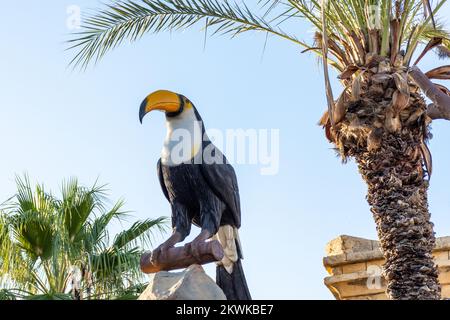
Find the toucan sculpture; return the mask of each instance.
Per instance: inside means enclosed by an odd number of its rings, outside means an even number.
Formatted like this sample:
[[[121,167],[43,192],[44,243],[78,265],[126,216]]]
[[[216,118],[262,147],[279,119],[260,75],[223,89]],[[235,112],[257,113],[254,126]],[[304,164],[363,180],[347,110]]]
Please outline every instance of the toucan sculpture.
[[[246,281],[240,260],[243,258],[238,232],[241,225],[241,214],[239,190],[236,176],[233,168],[219,149],[215,147],[206,134],[201,116],[191,101],[183,95],[164,90],[160,90],[149,95],[145,98],[140,107],[140,119],[141,123],[146,114],[154,110],[165,111],[166,119],[167,135],[164,144],[161,157],[157,165],[157,171],[162,190],[165,196],[170,203],[172,211],[172,222],[173,232],[169,239],[152,252],[152,260],[155,261],[169,249],[181,242],[190,234],[191,224],[195,224],[201,228],[201,232],[187,247],[193,257],[199,257],[198,245],[213,237],[219,240],[225,254],[224,258],[217,264],[216,281],[224,292],[228,300],[250,300],[251,296]]]

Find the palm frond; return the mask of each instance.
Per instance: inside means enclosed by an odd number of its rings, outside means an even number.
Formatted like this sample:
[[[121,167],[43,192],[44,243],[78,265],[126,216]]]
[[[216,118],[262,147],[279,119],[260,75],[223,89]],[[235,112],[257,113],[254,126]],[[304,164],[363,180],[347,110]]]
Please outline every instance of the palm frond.
[[[16,180],[17,192],[15,196],[5,203],[4,208],[6,210],[13,208],[19,212],[38,211],[44,213],[51,212],[54,207],[55,203],[53,198],[50,194],[46,193],[42,185],[36,185],[33,192],[30,180],[27,174],[24,174],[23,177],[16,176]],[[12,200],[15,198],[15,202]]]
[[[125,246],[130,245],[136,244],[136,240],[141,240],[144,245],[151,245],[151,241],[154,229],[164,232],[167,225],[167,218],[161,217],[156,219],[149,219],[142,221],[135,222],[128,230],[123,231],[116,236],[113,243],[113,247],[117,248],[121,248]]]
[[[139,284],[131,286],[120,291],[115,293],[116,294],[112,295],[111,300],[137,300],[137,299],[142,293],[146,288],[148,284],[146,283],[142,283],[144,284]]]
[[[427,16],[424,20],[419,23],[417,23],[415,28],[408,34],[410,40],[406,51],[405,60],[406,65],[410,66],[409,65],[413,55],[416,51],[419,45],[423,41],[424,35],[426,35],[430,29],[430,26],[432,26],[432,29],[437,29],[429,23],[433,16],[433,20],[434,19],[447,1],[448,0],[440,0],[432,12],[432,14]]]
[[[38,295],[34,295],[28,296],[23,299],[28,300],[39,301],[50,300],[55,300],[53,301],[62,300],[73,300],[72,296],[70,294],[60,293],[48,293],[46,294]]]
[[[264,17],[268,16],[271,12],[281,4],[282,4],[282,1],[280,0],[258,0],[258,5],[259,3],[262,7],[263,8],[267,8],[265,13],[264,16]]]
[[[17,300],[17,295],[13,290],[5,289],[0,289],[0,301],[8,301]]]
[[[87,189],[78,185],[78,181],[73,178],[63,183],[62,190],[62,201],[60,204],[60,211],[64,222],[65,230],[68,234],[70,240],[74,241],[79,232],[80,232],[87,222],[91,214],[93,214],[96,209],[104,210],[104,203],[103,201],[105,193],[104,186],[98,186],[94,185],[91,189]]]
[[[2,211],[0,209],[0,270],[4,270],[5,263],[7,263],[9,257],[8,256],[10,252],[10,248],[12,247],[11,240],[9,234],[9,223],[6,214]]]
[[[187,29],[201,22],[205,32],[212,29],[212,34],[227,34],[233,37],[247,31],[258,31],[277,36],[301,46],[307,52],[311,51],[323,59],[325,45],[330,56],[325,58],[325,62],[342,72],[349,66],[364,66],[368,54],[390,57],[393,62],[401,51],[405,67],[409,66],[411,59],[421,45],[426,45],[439,30],[438,14],[446,0],[439,0],[434,4],[427,0],[326,0],[329,10],[322,10],[322,0],[258,0],[258,10],[264,9],[261,15],[244,4],[238,4],[225,0],[123,0],[108,5],[96,14],[90,15],[84,19],[83,30],[75,34],[70,41],[70,49],[78,50],[70,64],[84,68],[91,62],[96,62],[112,49],[121,44],[126,40],[135,41],[141,38],[144,34]],[[300,18],[310,22],[321,39],[313,45],[307,44],[296,37],[294,32],[289,33],[280,28],[280,24],[292,18]],[[444,40],[438,51],[446,54],[450,41]]]
[[[142,251],[137,248],[133,248],[128,250],[119,250],[112,248],[109,249],[91,257],[91,268],[93,276],[95,280],[95,294],[99,294],[104,297],[109,296],[114,292],[121,292],[132,284],[143,278],[142,273],[140,270],[140,258]]]
[[[435,20],[434,15],[431,4],[431,0],[422,0],[424,8],[425,17],[427,17],[429,14],[434,28],[435,26],[436,28],[436,24]]]
[[[15,298],[44,300],[53,299],[67,299],[72,298],[67,293],[74,277],[73,268],[79,268],[86,275],[82,282],[86,295],[90,295],[91,289],[105,299],[114,295],[121,296],[124,290],[142,282],[142,274],[139,267],[139,261],[142,250],[137,247],[138,244],[146,245],[150,243],[152,234],[163,229],[164,219],[147,220],[133,224],[131,228],[117,235],[113,244],[109,240],[109,227],[112,219],[122,219],[126,213],[122,209],[124,201],[118,201],[111,209],[107,209],[107,199],[104,187],[95,185],[91,188],[82,187],[74,178],[63,183],[60,199],[45,191],[42,185],[32,187],[29,178],[17,178],[17,196],[9,200],[0,210],[0,287],[6,290],[0,291],[0,299]]]
[[[125,201],[121,200],[116,203],[112,209],[96,218],[83,238],[89,238],[90,240],[89,242],[94,246],[102,241],[102,237],[106,236],[107,232],[107,228],[112,219],[116,218],[120,220],[124,216],[128,213],[122,210]]]
[[[327,15],[326,13],[329,9],[328,0],[322,0],[321,6],[322,8],[322,38],[323,36],[322,43],[322,59],[324,71],[325,86],[328,106],[328,111],[330,116],[332,127],[335,125],[333,113],[334,109],[334,100],[329,75],[328,64],[327,59],[328,61],[328,46],[327,23]]]
[[[14,226],[14,232],[16,240],[19,242],[22,248],[27,251],[35,257],[38,257],[44,260],[50,258],[53,248],[54,230],[51,221],[44,218],[40,213],[29,212],[19,217]]]
[[[310,47],[293,36],[286,33],[281,29],[264,18],[253,13],[244,3],[241,5],[233,4],[228,1],[210,0],[144,0],[136,1],[126,0],[107,5],[105,9],[96,14],[86,18],[82,27],[84,30],[75,34],[73,39],[69,40],[70,45],[69,49],[78,49],[77,53],[70,64],[84,68],[91,62],[96,62],[104,56],[107,52],[121,44],[126,40],[135,41],[139,39],[146,33],[153,32],[173,31],[188,28],[206,19],[205,28],[213,30],[212,34],[227,34],[233,37],[247,31],[259,31],[277,36],[293,42],[306,48]]]

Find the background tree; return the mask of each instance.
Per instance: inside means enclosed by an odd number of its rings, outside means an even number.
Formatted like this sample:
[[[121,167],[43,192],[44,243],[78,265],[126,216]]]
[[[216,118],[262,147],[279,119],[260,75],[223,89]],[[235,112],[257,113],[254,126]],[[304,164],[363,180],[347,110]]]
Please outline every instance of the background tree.
[[[23,179],[17,178],[17,195],[3,204],[0,216],[0,289],[0,299],[133,299],[143,290],[143,279],[139,264],[142,247],[150,245],[154,232],[163,232],[165,225],[165,219],[161,218],[136,222],[129,228],[117,234],[111,239],[108,228],[113,220],[122,221],[128,214],[122,210],[123,201],[119,201],[113,205],[111,209],[107,209],[107,200],[104,186],[95,185],[91,188],[84,188],[74,179],[64,182],[61,189],[61,199],[46,191],[41,184],[33,188],[27,176]]]
[[[424,74],[416,66],[427,53],[434,51],[442,58],[449,57],[450,34],[440,22],[437,14],[447,0],[439,0],[433,5],[427,0],[271,0],[259,1],[263,10],[251,9],[245,4],[235,4],[225,0],[128,0],[113,2],[98,12],[85,18],[82,31],[74,35],[70,48],[77,50],[71,64],[84,68],[91,62],[97,62],[109,51],[127,40],[136,41],[145,34],[184,29],[200,24],[206,33],[236,36],[244,32],[256,31],[281,38],[319,56],[323,62],[328,108],[321,120],[327,137],[345,162],[348,158],[355,158],[362,176],[368,185],[368,200],[374,217],[385,258],[384,274],[388,282],[387,294],[394,299],[440,299],[440,288],[431,253],[436,242],[428,208],[427,191],[432,169],[431,155],[426,142],[430,138],[429,127],[432,120],[441,118],[450,119],[450,91],[444,87],[433,85],[428,79],[450,79],[450,67],[440,67]],[[295,37],[295,29],[289,33],[282,28],[285,20],[303,19],[310,22],[316,31],[311,45]],[[334,100],[328,73],[329,65],[337,71],[344,91]],[[422,93],[428,94],[435,104],[427,106]]]

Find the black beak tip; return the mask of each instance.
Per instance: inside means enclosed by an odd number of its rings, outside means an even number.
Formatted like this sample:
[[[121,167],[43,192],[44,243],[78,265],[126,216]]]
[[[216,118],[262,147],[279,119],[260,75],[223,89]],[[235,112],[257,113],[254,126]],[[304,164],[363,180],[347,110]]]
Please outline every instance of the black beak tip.
[[[143,121],[144,116],[145,118],[146,113],[147,99],[143,99],[145,100],[141,103],[139,114],[139,118],[141,125]]]

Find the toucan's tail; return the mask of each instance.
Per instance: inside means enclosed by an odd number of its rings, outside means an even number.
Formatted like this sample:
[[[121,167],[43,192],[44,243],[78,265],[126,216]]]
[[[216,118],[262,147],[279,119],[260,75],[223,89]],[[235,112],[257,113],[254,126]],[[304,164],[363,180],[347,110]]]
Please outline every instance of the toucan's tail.
[[[216,281],[219,287],[222,289],[228,300],[251,300],[251,296],[247,284],[243,270],[242,265],[240,259],[234,263],[233,270],[231,274],[222,266],[217,265],[216,274]]]
[[[224,250],[224,257],[221,261],[217,263],[216,276],[216,282],[221,289],[222,289],[228,300],[251,300],[251,297],[243,270],[241,260],[243,256],[241,247],[237,228],[227,225],[221,226],[216,236]]]

